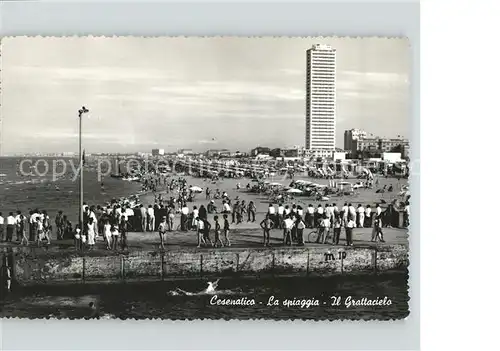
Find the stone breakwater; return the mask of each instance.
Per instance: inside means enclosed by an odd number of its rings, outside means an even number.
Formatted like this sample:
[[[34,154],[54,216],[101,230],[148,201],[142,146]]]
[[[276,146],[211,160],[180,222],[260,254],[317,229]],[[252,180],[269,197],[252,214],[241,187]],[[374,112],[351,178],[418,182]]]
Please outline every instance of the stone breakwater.
[[[187,278],[255,276],[326,276],[375,273],[393,270],[406,269],[408,265],[408,248],[404,245],[384,245],[376,247],[315,247],[255,249],[238,248],[211,250],[180,249],[173,251],[139,251],[122,254],[83,254],[63,252],[39,253],[17,251],[3,254],[8,256],[14,281],[21,285],[86,282],[115,282],[149,280],[166,280],[180,278]]]

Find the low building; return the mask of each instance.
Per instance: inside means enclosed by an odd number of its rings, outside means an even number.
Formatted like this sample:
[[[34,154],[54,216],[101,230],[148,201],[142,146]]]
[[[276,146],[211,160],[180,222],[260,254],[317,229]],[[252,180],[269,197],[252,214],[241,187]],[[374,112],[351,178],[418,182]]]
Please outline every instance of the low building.
[[[231,153],[228,149],[210,149],[205,152],[205,156],[210,158],[211,157],[228,157],[232,154]]]
[[[267,147],[262,147],[258,146],[250,151],[250,155],[252,156],[256,156],[260,154],[265,154],[270,155],[271,149]]]
[[[163,156],[165,153],[164,149],[152,149],[152,156]]]
[[[194,153],[192,149],[179,149],[177,153],[178,155],[189,156],[193,155]]]
[[[389,163],[401,162],[402,161],[401,154],[402,153],[394,152],[383,152],[382,155],[382,160]]]

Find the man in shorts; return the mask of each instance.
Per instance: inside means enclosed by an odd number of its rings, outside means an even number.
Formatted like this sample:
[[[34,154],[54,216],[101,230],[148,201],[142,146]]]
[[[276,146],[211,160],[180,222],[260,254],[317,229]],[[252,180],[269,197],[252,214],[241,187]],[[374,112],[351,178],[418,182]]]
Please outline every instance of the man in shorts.
[[[168,230],[167,217],[163,215],[161,223],[159,225],[158,231],[160,239],[160,247],[163,251],[165,249],[164,245],[166,242],[166,234]]]

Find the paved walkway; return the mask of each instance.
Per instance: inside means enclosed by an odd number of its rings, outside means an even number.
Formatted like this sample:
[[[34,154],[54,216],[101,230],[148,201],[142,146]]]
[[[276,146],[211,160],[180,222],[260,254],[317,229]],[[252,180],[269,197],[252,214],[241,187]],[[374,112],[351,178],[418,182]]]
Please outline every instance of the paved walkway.
[[[408,245],[408,230],[395,228],[383,228],[385,243],[374,243],[370,241],[371,237],[371,228],[358,228],[353,230],[353,236],[354,246],[360,246],[364,247],[397,244]],[[256,223],[241,224],[242,228],[237,227],[230,232],[231,247],[226,249],[258,248],[262,247],[262,230],[255,228]],[[145,251],[158,250],[159,242],[159,237],[157,232],[132,232],[128,234],[128,241],[129,251]],[[195,250],[197,245],[197,233],[193,231],[188,232],[174,231],[167,234],[167,251],[186,249],[189,250]],[[49,253],[62,252],[74,252],[73,240],[53,240],[49,247],[36,248],[35,244],[30,244],[30,248],[34,248],[34,252],[38,253],[51,252]],[[271,230],[271,247],[279,248],[283,246],[282,240],[283,230]],[[100,255],[112,254],[112,252],[106,250],[102,237],[99,237],[96,246],[93,251],[93,254]],[[21,248],[17,242],[11,243],[7,243],[1,242],[0,248],[9,248],[16,247]],[[339,245],[345,245],[345,233],[342,229]],[[307,242],[308,235],[313,229],[304,229],[304,238]],[[306,243],[306,246],[320,246],[323,244]],[[201,248],[201,250],[212,250],[212,248]],[[213,241],[214,235],[212,230],[211,238]],[[328,242],[331,246],[331,236]]]

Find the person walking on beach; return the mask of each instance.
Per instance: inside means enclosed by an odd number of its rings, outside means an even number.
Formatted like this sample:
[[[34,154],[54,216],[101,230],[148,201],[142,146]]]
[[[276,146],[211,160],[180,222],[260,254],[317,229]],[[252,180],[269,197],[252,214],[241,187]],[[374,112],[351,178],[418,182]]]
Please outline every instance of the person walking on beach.
[[[215,228],[215,238],[213,246],[217,248],[220,243],[220,247],[223,247],[224,245],[221,240],[220,238],[221,232],[221,227],[219,222],[218,221],[218,216],[214,216]]]
[[[223,215],[224,222],[223,226],[225,242],[225,245],[229,247],[231,244],[229,237],[230,225],[228,219],[228,215],[226,214]]]
[[[273,222],[270,218],[269,214],[266,214],[266,217],[261,221],[260,225],[263,230],[263,245],[265,246],[269,246],[270,244],[270,230],[274,227],[274,223]]]
[[[167,221],[167,217],[165,216],[163,216],[158,228],[158,232],[160,239],[160,244],[159,249],[160,247],[163,251],[165,249],[164,245],[166,242],[166,235],[168,227]]]
[[[148,225],[148,216],[147,211],[143,204],[140,205],[141,224],[141,230],[144,232],[146,232]]]

